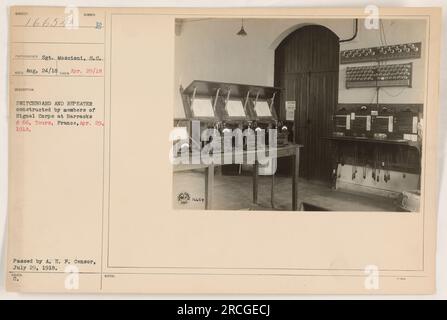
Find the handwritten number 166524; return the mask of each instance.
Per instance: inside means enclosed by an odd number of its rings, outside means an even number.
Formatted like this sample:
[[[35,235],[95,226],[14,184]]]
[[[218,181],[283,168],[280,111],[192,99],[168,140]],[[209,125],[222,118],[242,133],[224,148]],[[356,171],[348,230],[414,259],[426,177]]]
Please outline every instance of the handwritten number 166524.
[[[33,17],[28,19],[25,24],[26,27],[64,27],[70,25],[72,25],[73,20],[72,22],[73,17],[69,16],[63,18],[57,17],[53,18],[49,17],[45,18],[37,17]]]

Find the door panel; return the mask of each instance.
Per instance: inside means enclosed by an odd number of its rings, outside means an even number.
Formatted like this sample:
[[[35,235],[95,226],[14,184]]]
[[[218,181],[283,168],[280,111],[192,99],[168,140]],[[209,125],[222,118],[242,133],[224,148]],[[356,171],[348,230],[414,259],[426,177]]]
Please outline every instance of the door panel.
[[[312,61],[311,66],[312,66],[310,71],[314,72],[333,71],[337,71],[339,68],[339,41],[338,37],[334,35],[331,31],[318,29],[311,32],[312,38]]]
[[[310,154],[307,152],[309,135],[308,128],[308,112],[310,84],[309,79],[309,73],[299,73],[294,76],[296,80],[294,89],[296,97],[296,105],[297,107],[295,117],[295,142],[304,145],[304,148],[302,150],[300,170],[300,176],[308,178],[308,169],[310,161]]]
[[[321,73],[310,73],[310,102],[308,106],[309,115],[308,119],[309,125],[307,129],[308,136],[307,145],[308,156],[310,162],[308,168],[310,178],[329,182],[331,169],[330,161],[331,157],[330,144],[326,138],[331,134],[332,115],[336,105],[337,104],[333,102],[338,100],[338,72],[323,72]]]
[[[333,111],[338,101],[339,39],[333,32],[322,26],[313,25],[300,28],[285,38],[275,51],[275,85],[284,89],[276,103],[277,111],[281,119],[285,120],[285,101],[295,100],[297,108],[295,114],[295,142],[305,145],[301,154],[300,171],[300,176],[306,178],[329,182],[330,178],[331,162],[330,145],[326,137],[330,134]],[[278,169],[280,173],[291,173],[290,161],[285,160],[278,163]]]
[[[302,144],[307,146],[307,113],[308,97],[309,73],[293,73],[291,74],[284,74],[282,81],[276,85],[285,89],[282,92],[280,101],[283,106],[285,106],[286,101],[295,101],[296,105],[294,127],[294,139],[295,143]],[[280,174],[289,175],[292,171],[292,163],[291,159],[285,158],[278,158],[278,173]],[[300,176],[304,177],[307,171],[308,161],[306,153],[302,153],[300,160]],[[285,120],[285,108],[279,108],[281,114],[281,118]]]

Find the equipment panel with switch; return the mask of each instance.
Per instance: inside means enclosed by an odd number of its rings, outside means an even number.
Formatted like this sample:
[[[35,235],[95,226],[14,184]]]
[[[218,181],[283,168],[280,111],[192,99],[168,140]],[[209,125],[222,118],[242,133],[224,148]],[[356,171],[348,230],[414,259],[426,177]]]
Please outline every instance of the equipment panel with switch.
[[[333,116],[333,137],[349,137],[374,139],[379,140],[386,140],[390,142],[397,141],[418,141],[418,130],[422,118],[423,104],[363,104],[349,103],[347,104],[339,104]]]
[[[416,43],[411,43],[365,48],[353,49],[341,51],[340,56],[340,63],[345,64],[367,62],[384,61],[389,60],[408,59],[421,58],[421,42]]]
[[[405,179],[407,173],[420,174],[421,134],[421,126],[423,114],[423,104],[371,104],[349,103],[338,105],[333,118],[333,135],[327,138],[332,141],[333,153],[333,160],[332,179],[334,188],[340,173],[339,169],[346,164],[350,165],[352,170],[352,180],[358,181],[370,179],[376,182],[383,181],[387,184],[391,179],[390,171],[402,172],[402,178]]]
[[[411,87],[412,81],[412,63],[408,63],[404,64],[398,64],[375,66],[347,67],[346,71],[346,88],[380,87]]]
[[[191,124],[187,127],[192,128],[193,123],[201,128],[198,135],[191,134],[189,140],[190,146],[195,145],[202,147],[211,142],[220,145],[222,151],[230,151],[236,147],[236,143],[239,143],[234,136],[235,130],[239,130],[244,133],[243,140],[243,149],[251,149],[262,147],[254,144],[257,139],[248,139],[252,134],[261,137],[262,134],[265,138],[264,148],[269,142],[269,132],[265,129],[274,129],[276,134],[278,147],[288,144],[289,131],[287,126],[277,119],[276,113],[273,107],[275,96],[279,96],[280,89],[275,87],[255,86],[251,85],[195,80],[186,88],[179,87],[186,118]],[[203,141],[203,133],[206,129],[207,136],[210,132],[214,132],[207,141]]]

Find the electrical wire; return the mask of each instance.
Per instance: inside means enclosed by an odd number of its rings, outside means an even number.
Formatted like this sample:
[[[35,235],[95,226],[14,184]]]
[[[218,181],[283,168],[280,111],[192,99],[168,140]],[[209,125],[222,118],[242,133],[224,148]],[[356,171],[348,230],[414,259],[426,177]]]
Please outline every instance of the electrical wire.
[[[383,22],[382,18],[381,20],[380,18],[380,23],[381,27],[380,29],[383,34],[383,37],[385,45],[388,45],[387,42],[385,28]]]
[[[386,94],[391,97],[396,97],[401,95],[407,88],[403,87],[397,94],[392,94],[387,90],[384,88],[381,89],[386,93],[384,94]]]
[[[382,33],[382,24],[383,26],[381,19],[379,21],[379,37],[381,45],[384,46],[384,41]]]
[[[377,101],[377,93],[378,92],[374,91],[373,98],[371,100],[371,104],[376,103],[377,103],[376,99]]]
[[[382,46],[386,46],[388,45],[387,42],[385,29],[382,18],[381,20],[380,18],[379,23],[379,33],[381,44]],[[387,65],[389,63],[385,60],[381,62],[383,65]],[[380,65],[380,60],[379,63]]]

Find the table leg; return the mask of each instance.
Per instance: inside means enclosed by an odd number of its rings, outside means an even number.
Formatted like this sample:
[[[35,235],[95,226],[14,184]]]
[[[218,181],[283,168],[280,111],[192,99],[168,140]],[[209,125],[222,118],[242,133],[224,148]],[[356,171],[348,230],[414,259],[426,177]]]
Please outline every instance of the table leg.
[[[256,204],[258,199],[258,179],[259,165],[258,161],[255,161],[254,165],[253,163],[253,203]]]
[[[299,167],[299,156],[300,148],[296,148],[296,152],[294,156],[293,157],[293,163],[292,184],[292,210],[295,211],[298,209],[298,187]]]
[[[275,178],[275,174],[272,170],[271,188],[271,207],[274,208],[274,190]]]
[[[214,175],[214,164],[210,164],[205,170],[205,209],[207,210],[212,209],[213,205],[213,195]]]

